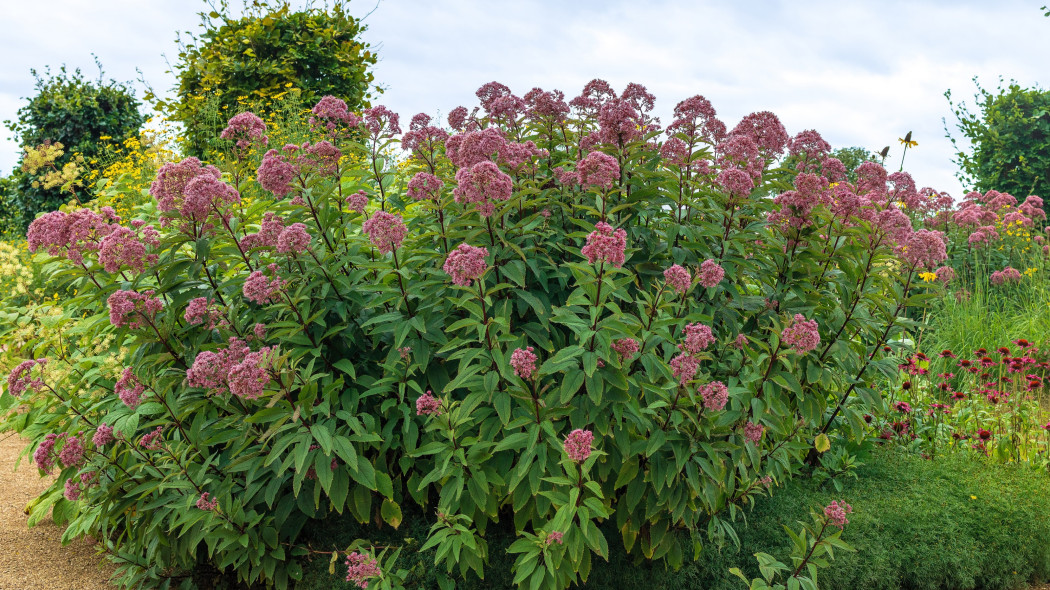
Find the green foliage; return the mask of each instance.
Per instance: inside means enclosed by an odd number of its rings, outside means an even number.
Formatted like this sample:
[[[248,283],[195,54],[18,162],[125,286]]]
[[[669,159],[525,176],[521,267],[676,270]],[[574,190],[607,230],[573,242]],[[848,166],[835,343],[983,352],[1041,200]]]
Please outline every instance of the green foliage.
[[[299,94],[302,101],[311,105],[324,95],[339,96],[355,109],[367,106],[378,89],[372,85],[373,75],[370,69],[377,62],[377,55],[360,37],[367,27],[349,13],[343,0],[336,1],[331,8],[311,8],[295,11],[286,0],[251,2],[243,16],[233,16],[224,0],[208,14],[201,14],[203,31],[181,47],[174,69],[178,79],[177,98],[171,102],[157,101],[157,106],[186,127],[186,153],[202,157],[217,147],[216,139],[228,118],[246,108],[266,105],[290,92]]]
[[[42,77],[34,70],[36,94],[18,111],[16,121],[5,121],[5,125],[13,132],[24,150],[46,143],[61,143],[65,154],[53,162],[55,170],[59,170],[79,157],[88,162],[99,154],[101,137],[119,142],[137,134],[145,119],[138,109],[140,104],[131,88],[114,80],[104,81],[101,65],[98,80],[87,80],[79,69],[70,74],[63,65],[55,75],[47,69]],[[5,182],[0,212],[7,222],[21,230],[34,218],[37,212],[52,210],[72,199],[68,190],[58,186],[48,188],[41,184],[36,174],[17,169]]]
[[[996,92],[989,91],[977,84],[974,113],[965,103],[954,104],[949,90],[946,95],[957,120],[956,127],[967,142],[961,149],[956,139],[949,134],[956,149],[957,163],[961,169],[958,175],[962,182],[980,191],[993,189],[1015,195],[1020,199],[1032,194],[1045,193],[1050,183],[1050,91],[1038,87],[1029,89],[1022,88],[1013,81],[1004,88],[1001,82]]]
[[[190,159],[162,170],[166,192],[135,212],[144,227],[71,207],[38,219],[30,237],[49,281],[71,293],[38,327],[30,309],[14,309],[0,336],[9,341],[8,362],[48,357],[48,364],[27,366],[29,392],[17,400],[6,394],[7,424],[37,447],[60,432],[58,453],[82,432],[87,460],[67,465],[31,511],[67,524],[67,537],[93,534],[118,562],[123,585],[169,583],[204,563],[246,582],[288,587],[301,577],[307,524],[344,513],[359,522],[399,528],[412,510],[438,515],[420,542],[444,576],[488,576],[495,551],[487,535],[498,526],[513,527],[511,583],[523,588],[561,588],[588,580],[594,565],[612,558],[614,550],[673,569],[736,534],[733,525],[770,484],[790,480],[810,455],[866,435],[863,416],[884,406],[870,378],[897,370],[882,348],[911,324],[901,313],[925,300],[909,291],[918,263],[897,256],[893,239],[911,228],[874,223],[860,212],[836,216],[824,200],[814,199],[800,211],[767,197],[788,190],[796,172],[765,167],[754,190],[729,193],[696,163],[712,158],[713,146],[695,134],[679,164],[663,160],[651,146],[655,132],[605,140],[588,154],[579,143],[599,125],[592,110],[559,123],[548,118],[479,119],[478,126],[503,125],[503,132],[448,138],[437,128],[418,129],[412,158],[399,163],[389,155],[399,139],[391,114],[377,107],[354,129],[299,126],[313,149],[273,151],[248,139],[214,170]],[[363,552],[381,560],[380,587],[396,587],[411,574],[370,533],[338,550]],[[488,248],[471,280],[455,282],[443,268],[462,243]],[[432,198],[410,197],[407,175],[426,172],[445,183]],[[608,173],[608,182],[556,180],[557,166],[585,172],[595,163]],[[532,375],[511,364],[515,350],[530,347],[539,358]],[[520,139],[481,155],[469,151],[479,137]],[[706,399],[697,389],[718,381],[727,387],[725,404]],[[404,243],[368,227],[404,221]],[[571,455],[565,440],[588,432],[587,456]],[[820,158],[809,159],[803,180],[822,187]],[[676,264],[691,275],[678,287],[663,272]],[[113,428],[113,442],[88,442],[103,424]],[[906,227],[911,221],[891,204],[875,204]],[[634,338],[637,353],[620,354],[613,342]],[[791,340],[812,321],[821,338]],[[431,390],[440,413],[420,412]],[[483,194],[464,174],[487,175]],[[138,383],[142,404],[121,403]],[[360,190],[373,197],[367,208],[352,204]],[[728,159],[722,165],[752,181]]]

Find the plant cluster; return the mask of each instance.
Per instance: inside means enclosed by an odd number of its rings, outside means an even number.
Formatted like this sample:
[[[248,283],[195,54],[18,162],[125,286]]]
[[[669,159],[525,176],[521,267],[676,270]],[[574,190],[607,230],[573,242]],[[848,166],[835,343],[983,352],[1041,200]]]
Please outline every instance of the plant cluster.
[[[207,14],[201,13],[202,32],[185,43],[181,41],[175,70],[178,80],[175,101],[163,101],[151,93],[146,96],[162,111],[186,126],[186,153],[199,157],[211,156],[211,151],[223,147],[218,137],[227,119],[239,110],[243,101],[268,104],[292,91],[309,105],[326,95],[338,95],[354,109],[366,107],[378,88],[374,86],[371,69],[377,61],[377,55],[368,44],[360,39],[367,27],[349,13],[345,2],[338,0],[330,7],[296,10],[285,0],[274,2],[256,0],[246,5],[244,15],[233,15],[227,2],[222,0]]]
[[[379,105],[358,113],[330,95],[315,104],[302,138],[272,146],[264,121],[248,111],[234,116],[219,136],[231,157],[211,166],[192,157],[160,167],[146,203],[128,220],[111,209],[62,208],[34,220],[27,237],[53,284],[66,286],[70,295],[44,325],[68,338],[20,336],[4,396],[8,425],[29,438],[37,467],[60,477],[34,506],[35,518],[51,509],[71,537],[92,534],[118,563],[124,584],[183,582],[198,563],[283,588],[301,575],[296,558],[313,551],[299,542],[308,522],[344,512],[361,522],[399,527],[409,505],[438,513],[426,543],[443,571],[482,575],[489,560],[486,532],[493,523],[513,523],[514,584],[531,588],[562,588],[588,579],[593,557],[610,558],[610,525],[629,554],[679,567],[709,542],[735,537],[733,522],[745,505],[841,439],[865,435],[864,417],[884,406],[873,377],[894,374],[896,362],[885,351],[912,322],[904,314],[927,299],[914,286],[947,257],[942,233],[915,227],[902,206],[923,198],[905,173],[889,174],[873,161],[858,166],[855,184],[815,130],[790,136],[772,112],[753,113],[730,130],[701,95],[681,101],[665,129],[651,115],[655,98],[636,83],[619,92],[597,79],[569,102],[560,91],[533,90],[521,97],[495,81],[478,89],[479,107],[452,110],[447,129],[417,114],[403,133],[398,115]],[[346,578],[364,588],[391,588],[409,582],[393,547],[384,553],[364,539],[347,549]],[[388,155],[399,144],[409,156],[400,164]],[[807,550],[829,537],[807,534]]]

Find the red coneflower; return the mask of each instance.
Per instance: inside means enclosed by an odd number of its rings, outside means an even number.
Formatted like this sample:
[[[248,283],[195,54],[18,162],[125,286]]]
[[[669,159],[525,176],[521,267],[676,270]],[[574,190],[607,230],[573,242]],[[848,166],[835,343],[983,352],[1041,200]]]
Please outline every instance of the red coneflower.
[[[953,354],[951,350],[946,349],[941,351],[942,352],[938,355],[942,358],[958,358]]]
[[[988,441],[991,437],[991,432],[985,429],[979,429],[977,434],[979,438],[983,441]]]

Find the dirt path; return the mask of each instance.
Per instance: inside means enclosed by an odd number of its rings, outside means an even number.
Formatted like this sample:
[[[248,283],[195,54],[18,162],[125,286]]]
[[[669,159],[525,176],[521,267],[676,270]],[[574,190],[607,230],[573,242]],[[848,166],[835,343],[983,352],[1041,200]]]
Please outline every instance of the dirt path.
[[[104,559],[98,556],[90,543],[82,541],[63,547],[60,542],[63,529],[48,520],[29,529],[24,509],[29,501],[47,488],[49,482],[39,476],[31,461],[23,460],[18,471],[14,471],[15,462],[25,443],[22,438],[5,433],[0,435],[0,590],[115,590],[107,581],[112,569]]]

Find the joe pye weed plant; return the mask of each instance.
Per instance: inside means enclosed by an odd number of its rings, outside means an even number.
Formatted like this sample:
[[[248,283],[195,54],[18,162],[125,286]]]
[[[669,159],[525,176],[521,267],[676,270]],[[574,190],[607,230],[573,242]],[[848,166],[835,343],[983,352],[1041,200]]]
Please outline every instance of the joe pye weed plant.
[[[773,113],[753,113],[730,130],[701,95],[681,101],[665,129],[650,115],[656,99],[637,83],[619,92],[597,79],[568,103],[561,91],[532,90],[520,98],[495,81],[478,90],[479,107],[453,109],[444,128],[420,113],[402,130],[398,115],[381,106],[352,114],[338,98],[324,97],[296,143],[270,146],[264,122],[250,112],[236,115],[221,136],[230,150],[221,168],[190,158],[162,166],[150,190],[153,198],[126,220],[111,210],[65,209],[38,217],[27,237],[53,282],[74,292],[48,326],[75,339],[35,338],[18,345],[3,402],[7,426],[28,437],[37,466],[60,477],[33,507],[67,523],[67,539],[91,533],[118,564],[122,584],[190,587],[193,568],[206,563],[246,581],[287,587],[302,574],[297,559],[313,551],[301,541],[310,521],[346,511],[360,521],[398,528],[410,503],[436,516],[424,548],[436,547],[437,565],[449,575],[485,575],[489,525],[513,523],[514,581],[524,588],[563,588],[587,580],[594,558],[608,559],[610,543],[621,543],[633,555],[678,566],[710,544],[735,537],[732,523],[756,494],[766,493],[820,453],[866,431],[863,416],[884,406],[871,380],[897,371],[883,347],[900,340],[907,310],[930,297],[910,288],[946,257],[942,233],[914,227],[897,203],[925,199],[906,175],[864,162],[853,185],[815,130],[790,136]],[[412,584],[394,549],[363,540],[331,557],[346,556],[347,579],[366,589]],[[831,537],[810,531],[802,540],[824,546]],[[399,146],[409,154],[401,166],[389,155]],[[613,524],[620,538],[606,538],[601,523]],[[777,167],[790,154],[798,168]]]

